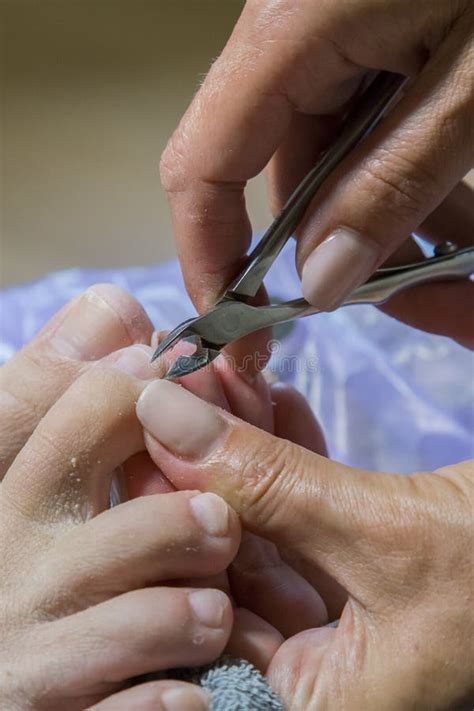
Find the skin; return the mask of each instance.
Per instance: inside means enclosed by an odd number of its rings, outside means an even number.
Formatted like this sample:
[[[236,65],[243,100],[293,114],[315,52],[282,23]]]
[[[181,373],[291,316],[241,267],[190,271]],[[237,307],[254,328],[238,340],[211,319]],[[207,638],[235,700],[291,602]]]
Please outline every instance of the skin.
[[[53,347],[55,331],[77,305],[68,305],[31,344],[0,371],[2,455],[9,465],[0,488],[2,565],[0,621],[4,635],[1,654],[0,699],[10,709],[72,708],[165,708],[166,691],[180,687],[190,709],[207,706],[196,690],[169,682],[152,682],[121,690],[129,676],[176,665],[211,661],[227,645],[228,652],[247,657],[265,671],[290,708],[354,708],[452,708],[454,702],[471,693],[470,664],[472,630],[470,560],[472,545],[472,462],[435,472],[404,477],[353,470],[327,460],[321,432],[302,396],[285,386],[268,387],[260,377],[251,385],[218,361],[215,369],[187,377],[187,389],[220,405],[219,416],[226,423],[210,456],[174,455],[147,429],[144,437],[134,409],[150,386],[149,348],[126,345],[150,339],[151,327],[138,304],[121,291],[108,286],[106,317],[93,342],[98,359],[65,357]],[[227,535],[206,536],[189,507],[197,488],[218,493],[237,510],[246,529],[239,552],[240,525],[231,508]],[[226,601],[220,627],[199,631],[201,645],[195,646],[196,622],[189,608],[189,589],[208,588],[229,592],[236,608]],[[126,486],[137,498],[106,511],[110,471],[123,462]],[[321,626],[343,614],[338,630]],[[79,311],[88,313],[92,302],[79,299]],[[178,431],[196,427],[181,420]],[[153,407],[167,412],[165,400]],[[125,368],[121,358],[132,353]],[[212,407],[194,396],[199,406]]]
[[[251,229],[244,198],[245,182],[267,168],[270,206],[275,214],[336,133],[340,121],[371,70],[387,70],[409,75],[412,81],[389,117],[343,161],[316,196],[297,235],[297,266],[303,278],[303,293],[311,301],[304,269],[315,249],[342,227],[359,239],[351,265],[363,280],[390,257],[404,264],[403,243],[415,230],[435,243],[450,237],[463,246],[472,245],[472,193],[458,183],[472,166],[474,155],[473,108],[474,6],[466,1],[345,0],[295,3],[290,0],[248,0],[228,43],[212,67],[172,137],[162,157],[161,179],[170,201],[178,252],[188,290],[198,309],[206,311],[241,268],[250,243]],[[269,678],[291,709],[448,709],[473,695],[472,536],[474,464],[469,461],[430,473],[415,473],[408,477],[350,469],[312,453],[307,441],[283,441],[220,412],[203,416],[213,432],[203,433],[203,451],[180,449],[166,431],[146,431],[149,454],[172,482],[220,493],[238,512],[245,527],[279,545],[321,592],[322,572],[325,602],[343,614],[338,629],[311,630],[289,639],[279,649],[269,666]],[[385,311],[416,327],[451,336],[464,345],[473,345],[471,283],[426,286],[403,293],[384,306]],[[264,351],[267,334],[255,335],[233,346],[233,354],[240,358],[249,350]],[[188,401],[181,415],[192,408],[196,423],[199,409]]]
[[[57,357],[48,343],[57,321],[2,371],[0,448],[1,456],[1,613],[0,701],[10,709],[166,708],[166,692],[173,688],[187,694],[187,708],[205,708],[206,700],[193,688],[174,682],[155,682],[121,690],[129,677],[167,667],[208,662],[225,648],[256,660],[291,708],[447,708],[472,691],[469,660],[472,634],[470,564],[473,463],[405,478],[346,469],[311,451],[321,439],[317,426],[294,393],[275,390],[273,418],[237,402],[229,374],[217,373],[208,384],[196,380],[192,389],[253,422],[252,426],[221,410],[224,430],[210,458],[176,458],[147,431],[146,442],[154,463],[143,452],[144,440],[133,409],[151,374],[123,371],[111,351],[149,340],[152,328],[141,310],[122,293],[108,313],[108,341],[94,358]],[[315,246],[340,224],[354,229],[377,249],[379,264],[445,200],[472,162],[471,7],[468,3],[331,3],[249,2],[228,46],[214,66],[162,159],[162,180],[170,195],[181,261],[190,292],[200,308],[210,304],[240,266],[251,234],[243,200],[244,183],[271,161],[269,182],[273,209],[279,208],[293,186],[331,137],[340,118],[369,68],[397,70],[417,79],[385,124],[339,168],[320,194],[299,236],[299,269]],[[174,491],[183,486],[216,492],[237,509],[248,531],[239,555],[240,524],[231,508],[226,508],[229,527],[224,535],[207,536],[192,511],[195,490]],[[222,615],[217,625],[197,625],[188,594],[206,584],[230,591],[235,600],[254,607],[231,609],[230,599],[221,593]],[[111,470],[123,465],[129,490],[146,495],[106,511]],[[393,305],[396,315],[426,327],[425,297]],[[464,286],[430,292],[428,301],[455,304],[469,296]],[[342,612],[340,628],[304,629],[320,625]],[[300,612],[288,621],[289,605]],[[298,417],[307,424],[293,432]],[[468,337],[458,325],[458,340]]]
[[[328,620],[341,615],[339,627],[307,630],[286,639],[272,659],[267,672],[270,681],[283,698],[288,709],[386,709],[390,711],[452,709],[473,696],[472,674],[474,621],[472,611],[472,570],[474,483],[474,462],[464,462],[429,473],[421,472],[406,476],[355,469],[335,463],[307,448],[312,438],[288,441],[261,430],[195,398],[179,406],[181,394],[177,385],[167,384],[166,397],[174,402],[175,420],[168,420],[166,430],[151,427],[143,413],[146,401],[150,407],[164,396],[162,390],[148,386],[138,403],[138,414],[147,430],[145,439],[150,455],[171,482],[180,487],[194,487],[219,494],[237,511],[245,529],[272,541],[319,592],[329,611]],[[199,421],[209,425],[194,438],[192,447],[169,436],[177,420],[183,428]]]
[[[190,509],[191,492],[143,497],[106,511],[110,472],[143,446],[143,437],[134,413],[134,403],[140,392],[140,380],[102,360],[80,360],[58,353],[53,338],[58,325],[72,316],[87,320],[93,307],[88,293],[63,309],[35,340],[9,362],[1,371],[1,439],[4,467],[0,493],[0,557],[2,561],[0,620],[2,639],[0,654],[0,707],[12,709],[83,709],[120,689],[128,677],[177,664],[209,661],[224,648],[230,633],[233,612],[226,594],[221,594],[222,620],[214,626],[200,625],[192,612],[188,594],[197,575],[221,573],[232,559],[239,545],[240,527],[236,516],[228,509],[228,531],[222,536],[208,536]],[[141,307],[119,289],[107,287],[96,345],[102,356],[118,347],[149,340],[152,328]],[[165,709],[164,694],[173,684],[159,682],[141,692],[142,708]],[[190,689],[189,709],[206,709],[206,698]],[[178,589],[171,587],[177,579],[187,576],[191,585]],[[114,708],[133,708],[124,701],[118,700]],[[143,361],[150,356],[139,348]],[[198,635],[203,644],[192,643]]]
[[[327,609],[319,593],[283,561],[275,546],[247,533],[240,553],[241,528],[236,514],[219,497],[212,496],[214,534],[207,533],[191,506],[198,491],[176,491],[145,451],[143,431],[134,411],[139,394],[160,371],[150,368],[152,326],[139,304],[119,288],[100,284],[62,308],[37,337],[0,370],[0,448],[2,465],[0,491],[0,558],[3,562],[0,583],[0,706],[10,709],[100,709],[167,709],[166,693],[178,690],[185,694],[178,708],[206,709],[208,699],[196,687],[166,680],[125,688],[130,677],[171,667],[209,663],[224,650],[247,657],[264,670],[285,637],[327,621]],[[236,374],[224,370],[195,374],[186,387],[274,432],[271,394],[263,380],[258,388],[236,381]],[[223,612],[217,622],[204,625],[197,620],[190,604],[190,592],[210,588],[218,596],[213,605]],[[129,491],[130,500],[108,510],[111,473],[122,467],[122,488]],[[279,394],[281,407],[275,409],[278,431],[284,431],[284,410],[301,406],[301,398],[290,389]],[[298,602],[299,614],[288,624],[285,606]],[[57,332],[64,324],[73,340],[66,344]],[[226,571],[233,560],[239,569],[230,581]],[[313,418],[308,426],[318,433],[319,446],[325,447]],[[88,327],[87,340],[76,339]],[[271,590],[273,604],[263,604]]]
[[[473,88],[474,45],[472,35],[474,5],[458,0],[338,0],[334,1],[248,0],[223,52],[214,63],[165,150],[161,163],[161,180],[169,198],[178,252],[188,290],[198,309],[206,310],[240,269],[250,241],[251,227],[245,206],[244,191],[247,180],[267,169],[270,208],[275,214],[336,133],[340,120],[371,70],[387,70],[411,76],[412,82],[388,119],[339,166],[316,197],[297,236],[297,266],[301,272],[310,253],[337,228],[346,227],[359,235],[361,245],[368,244],[376,255],[372,270],[394,253],[414,230],[436,239],[445,239],[453,204],[459,205],[459,187],[451,198],[450,193],[474,163]],[[435,328],[425,303],[443,304],[436,326],[439,332],[459,336],[452,319],[460,320],[455,306],[473,295],[464,285],[446,290],[442,286],[421,290],[408,306],[401,297],[394,302],[392,313],[418,327]],[[470,208],[462,207],[470,222],[459,215],[456,240],[472,244],[472,194]],[[265,350],[265,335],[239,343],[233,351],[239,357],[249,349]],[[445,227],[433,231],[433,221]],[[354,255],[353,265],[364,256]]]

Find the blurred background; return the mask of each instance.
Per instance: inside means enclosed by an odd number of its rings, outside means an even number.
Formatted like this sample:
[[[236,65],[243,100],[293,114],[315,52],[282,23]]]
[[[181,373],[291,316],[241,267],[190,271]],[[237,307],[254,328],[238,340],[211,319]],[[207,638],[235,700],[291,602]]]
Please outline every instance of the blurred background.
[[[0,0],[1,96],[1,283],[6,285],[34,278],[52,270],[70,266],[114,266],[155,263],[173,255],[174,251],[168,208],[159,182],[158,165],[162,149],[213,60],[218,56],[244,4],[243,0]],[[255,180],[249,190],[250,209],[256,229],[268,223],[262,179]]]
[[[121,266],[156,263],[175,254],[167,204],[159,183],[158,164],[163,148],[213,60],[218,56],[243,6],[244,0],[0,0],[0,182],[0,286],[33,279],[47,272],[70,266]],[[260,177],[250,183],[248,194],[249,209],[255,231],[266,226],[270,217],[266,208],[264,181]]]

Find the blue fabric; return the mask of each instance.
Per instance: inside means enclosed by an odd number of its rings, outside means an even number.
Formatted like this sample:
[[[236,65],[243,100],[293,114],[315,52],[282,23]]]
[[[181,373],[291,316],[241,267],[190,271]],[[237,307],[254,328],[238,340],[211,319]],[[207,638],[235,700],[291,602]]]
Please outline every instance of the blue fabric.
[[[276,334],[270,367],[279,379],[293,383],[307,396],[325,431],[332,457],[347,464],[380,470],[406,472],[430,469],[474,456],[473,426],[474,422],[474,355],[448,339],[420,332],[396,321],[370,306],[353,306],[307,318],[284,327]],[[143,304],[158,329],[171,328],[195,312],[185,292],[178,264],[173,261],[158,266],[92,270],[72,269],[48,275],[34,283],[15,286],[0,292],[0,362],[5,360],[30,339],[60,306],[89,285],[102,281],[112,282],[127,289]],[[300,285],[294,266],[293,246],[289,244],[272,269],[266,281],[270,294],[281,299],[293,298],[300,294]]]

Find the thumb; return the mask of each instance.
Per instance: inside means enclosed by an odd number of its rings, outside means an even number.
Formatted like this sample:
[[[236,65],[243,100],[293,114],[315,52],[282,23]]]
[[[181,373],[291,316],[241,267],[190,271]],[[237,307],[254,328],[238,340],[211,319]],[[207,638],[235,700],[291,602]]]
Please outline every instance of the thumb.
[[[383,475],[344,466],[241,421],[228,413],[201,400],[180,386],[164,380],[156,380],[147,386],[137,403],[137,414],[145,429],[145,440],[149,453],[168,479],[179,489],[196,489],[215,492],[226,500],[238,513],[245,528],[294,552],[297,557],[317,563],[340,583],[356,598],[369,605],[374,577],[387,579],[382,558],[392,553],[393,540],[400,540],[395,529],[399,520],[406,528],[407,516],[417,516],[407,494],[408,479],[393,475]],[[353,571],[357,571],[357,581],[353,581]],[[380,596],[380,582],[376,588]]]
[[[461,18],[396,107],[371,135],[354,150],[322,188],[318,196],[316,211],[308,215],[299,235],[298,264],[302,274],[302,285],[305,298],[320,309],[328,310],[336,307],[382,263],[427,217],[441,202],[471,167],[474,153],[472,70],[472,12]]]

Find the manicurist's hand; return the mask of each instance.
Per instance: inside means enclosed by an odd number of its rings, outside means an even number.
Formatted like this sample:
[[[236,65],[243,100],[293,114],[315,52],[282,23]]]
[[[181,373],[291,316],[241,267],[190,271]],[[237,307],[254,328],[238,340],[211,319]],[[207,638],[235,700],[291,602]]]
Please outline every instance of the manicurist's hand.
[[[287,434],[296,444],[264,432],[207,403],[173,383],[158,380],[145,388],[136,407],[145,431],[145,441],[152,458],[172,483],[181,488],[194,488],[219,494],[238,512],[245,528],[276,543],[322,594],[328,604],[339,599],[341,618],[338,628],[311,629],[289,638],[279,647],[268,669],[268,677],[290,709],[329,709],[403,711],[411,709],[450,709],[474,692],[472,677],[473,650],[472,577],[474,463],[465,462],[429,473],[406,476],[353,469],[331,461],[309,450],[313,439],[299,416],[287,423]],[[157,407],[167,410],[166,419],[156,418]],[[287,608],[289,618],[294,610]]]
[[[267,167],[271,208],[276,212],[338,130],[338,122],[371,70],[388,70],[410,76],[413,80],[389,118],[341,164],[318,195],[299,234],[297,258],[305,297],[321,309],[332,309],[394,251],[430,215],[472,166],[474,155],[474,84],[473,3],[468,0],[421,0],[417,2],[366,0],[342,1],[248,0],[228,43],[210,71],[170,141],[162,159],[161,178],[170,200],[179,254],[188,290],[199,309],[209,306],[238,270],[249,244],[251,231],[244,200],[245,182]]]

